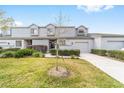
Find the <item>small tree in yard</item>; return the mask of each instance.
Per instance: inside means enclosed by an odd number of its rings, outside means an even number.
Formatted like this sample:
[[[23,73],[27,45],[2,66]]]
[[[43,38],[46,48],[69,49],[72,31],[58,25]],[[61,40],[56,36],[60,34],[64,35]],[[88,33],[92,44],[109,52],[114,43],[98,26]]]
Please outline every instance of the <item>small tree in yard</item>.
[[[14,21],[15,20],[11,17],[7,17],[5,16],[5,12],[1,10],[0,11],[0,28],[2,32],[3,30],[5,34],[7,30],[13,25]]]
[[[55,32],[56,44],[56,56],[57,60],[56,65],[56,69],[58,72],[58,65],[59,53],[60,39],[60,35],[64,33],[65,33],[65,31],[61,31],[61,29],[60,30]],[[69,21],[69,17],[68,19],[67,16],[63,16],[62,12],[60,10],[60,14],[56,17],[55,16],[56,25],[60,27],[60,29],[64,24],[64,23]]]
[[[50,69],[48,73],[49,75],[59,77],[66,77],[70,75],[69,73],[71,72],[67,70],[68,69],[60,66],[59,65],[59,61],[58,63],[59,59],[58,61],[59,57],[59,52],[60,40],[61,40],[60,36],[62,33],[66,33],[65,30],[61,30],[61,26],[62,27],[65,21],[67,21],[65,15],[64,17],[60,11],[59,17],[58,15],[55,19],[56,20],[56,24],[59,28],[60,26],[60,28],[57,32],[57,29],[55,33],[56,43],[56,57],[57,61],[56,62],[56,66],[55,67]],[[63,60],[64,62],[64,57]]]

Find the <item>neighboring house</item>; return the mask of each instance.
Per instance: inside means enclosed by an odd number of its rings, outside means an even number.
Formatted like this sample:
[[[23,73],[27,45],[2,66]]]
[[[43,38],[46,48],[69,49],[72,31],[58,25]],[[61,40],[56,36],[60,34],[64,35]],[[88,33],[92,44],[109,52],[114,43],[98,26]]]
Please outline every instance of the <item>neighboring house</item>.
[[[76,28],[73,26],[61,26],[61,27],[53,25],[54,24],[49,24],[43,27],[38,26],[34,24],[31,25],[27,27],[12,27],[8,33],[8,34],[0,36],[0,47],[7,48],[24,48],[35,45],[35,46],[40,45],[42,45],[47,47],[47,50],[56,48],[55,47],[55,43],[52,43],[56,41],[56,39],[55,35],[56,31],[60,31],[60,33],[61,33],[59,37],[60,39],[60,49],[80,49],[81,52],[90,52],[92,48],[99,49],[105,49],[114,50],[118,50],[122,48],[124,48],[124,35],[112,34],[108,34],[92,33],[88,33],[88,28],[82,25]]]

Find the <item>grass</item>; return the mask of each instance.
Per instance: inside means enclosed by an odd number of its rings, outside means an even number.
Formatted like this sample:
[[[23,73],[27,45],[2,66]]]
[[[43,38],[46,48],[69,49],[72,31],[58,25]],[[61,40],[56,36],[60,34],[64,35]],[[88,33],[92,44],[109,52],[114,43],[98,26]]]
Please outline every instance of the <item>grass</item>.
[[[59,59],[59,65],[60,65],[67,68],[69,70],[73,72],[74,73],[70,76],[66,78],[62,78],[52,77],[47,75],[48,70],[52,67],[55,66],[56,59],[54,58],[22,58],[18,59],[14,58],[0,58],[0,87],[15,88],[53,88],[58,87],[65,88],[69,87],[74,88],[81,88],[79,87],[88,88],[109,88],[114,87],[112,88],[119,87],[124,87],[124,85],[117,81],[112,78],[104,73],[94,66],[87,62],[83,60],[77,59],[65,59],[65,61],[64,63],[62,59]]]

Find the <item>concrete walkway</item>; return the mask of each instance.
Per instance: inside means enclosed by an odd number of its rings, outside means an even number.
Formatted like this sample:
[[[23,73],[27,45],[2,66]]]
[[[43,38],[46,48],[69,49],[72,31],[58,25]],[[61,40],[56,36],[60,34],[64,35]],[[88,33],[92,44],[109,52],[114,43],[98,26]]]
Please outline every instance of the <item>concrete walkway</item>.
[[[104,57],[92,54],[85,53],[80,55],[82,56],[79,58],[84,59],[88,61],[92,64],[99,68],[100,69],[104,72],[106,73],[115,79],[119,81],[124,84],[124,62],[122,62],[114,60]]]

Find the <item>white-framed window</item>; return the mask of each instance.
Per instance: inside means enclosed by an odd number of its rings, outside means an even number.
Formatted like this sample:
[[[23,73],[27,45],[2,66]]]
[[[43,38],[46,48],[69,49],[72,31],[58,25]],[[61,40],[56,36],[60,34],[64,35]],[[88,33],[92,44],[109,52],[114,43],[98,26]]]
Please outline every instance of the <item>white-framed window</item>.
[[[38,30],[33,28],[31,30],[31,35],[38,35]]]
[[[62,46],[66,45],[66,41],[64,40],[59,40],[59,45]]]
[[[78,33],[79,32],[80,33],[84,33],[84,30],[83,29],[79,29]]]
[[[16,41],[16,47],[21,47],[22,45],[22,41]]]
[[[54,32],[52,28],[47,28],[48,33],[46,34],[50,35],[54,35]]]

